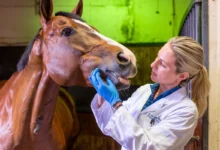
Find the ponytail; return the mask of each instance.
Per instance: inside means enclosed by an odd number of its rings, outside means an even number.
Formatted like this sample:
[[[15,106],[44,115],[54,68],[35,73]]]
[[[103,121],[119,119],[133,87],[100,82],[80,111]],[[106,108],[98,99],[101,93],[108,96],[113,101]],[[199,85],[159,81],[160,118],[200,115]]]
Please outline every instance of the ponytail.
[[[207,99],[209,91],[211,86],[210,82],[208,78],[208,74],[206,68],[203,66],[199,72],[192,80],[192,98],[197,107],[199,113],[199,117],[201,117],[203,115],[207,108]]]

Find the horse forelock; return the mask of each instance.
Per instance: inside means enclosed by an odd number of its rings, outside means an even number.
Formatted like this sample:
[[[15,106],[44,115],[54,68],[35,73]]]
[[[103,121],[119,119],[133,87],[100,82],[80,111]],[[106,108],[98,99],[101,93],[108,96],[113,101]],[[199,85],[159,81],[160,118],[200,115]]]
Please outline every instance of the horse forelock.
[[[39,29],[39,30],[32,40],[30,41],[25,49],[25,50],[18,63],[17,64],[17,71],[19,72],[24,69],[27,64],[29,56],[30,53],[33,47],[35,41],[39,36],[40,30],[42,29]]]

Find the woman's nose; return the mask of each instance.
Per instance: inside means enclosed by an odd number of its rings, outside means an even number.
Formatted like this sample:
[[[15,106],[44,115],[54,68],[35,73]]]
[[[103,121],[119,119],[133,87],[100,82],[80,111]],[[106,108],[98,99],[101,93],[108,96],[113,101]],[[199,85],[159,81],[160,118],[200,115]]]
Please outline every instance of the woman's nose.
[[[157,59],[156,59],[151,63],[150,67],[151,65],[151,68],[155,68],[157,65]]]
[[[151,63],[150,67],[151,65],[151,68],[157,68],[157,67],[159,63],[159,59],[157,58]]]

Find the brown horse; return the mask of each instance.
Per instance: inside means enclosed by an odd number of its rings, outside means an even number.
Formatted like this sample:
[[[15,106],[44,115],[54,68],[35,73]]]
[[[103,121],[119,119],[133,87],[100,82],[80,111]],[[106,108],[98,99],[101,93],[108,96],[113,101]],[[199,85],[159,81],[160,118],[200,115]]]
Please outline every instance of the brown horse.
[[[82,13],[82,0],[77,4],[72,13],[59,12],[52,16],[53,8],[52,0],[41,0],[40,6],[41,14],[41,20],[42,28],[28,46],[17,66],[18,71],[5,83],[0,92],[0,150],[58,150],[71,149],[72,140],[78,128],[76,118],[74,114],[75,109],[73,103],[65,92],[61,91],[62,97],[67,97],[66,100],[58,98],[60,86],[69,86],[73,85],[86,86],[91,86],[88,77],[93,69],[97,67],[101,69],[104,75],[110,77],[119,89],[127,88],[128,84],[127,79],[133,77],[136,73],[136,60],[134,54],[126,48],[118,43],[98,33],[95,29],[83,22],[80,17]]]

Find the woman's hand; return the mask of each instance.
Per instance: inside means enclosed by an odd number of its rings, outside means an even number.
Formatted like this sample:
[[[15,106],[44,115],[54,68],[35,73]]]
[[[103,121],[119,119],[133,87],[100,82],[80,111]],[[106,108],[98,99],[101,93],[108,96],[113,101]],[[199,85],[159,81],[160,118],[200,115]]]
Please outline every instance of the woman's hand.
[[[98,107],[101,107],[102,105],[105,101],[98,93],[97,97],[98,103]]]
[[[116,102],[121,101],[119,97],[119,94],[115,86],[111,80],[107,77],[106,82],[107,80],[107,84],[103,82],[103,81],[100,76],[100,73],[98,68],[96,68],[91,74],[91,76],[89,78],[90,81],[96,90],[98,94],[102,97],[107,101],[109,102],[112,107]]]

